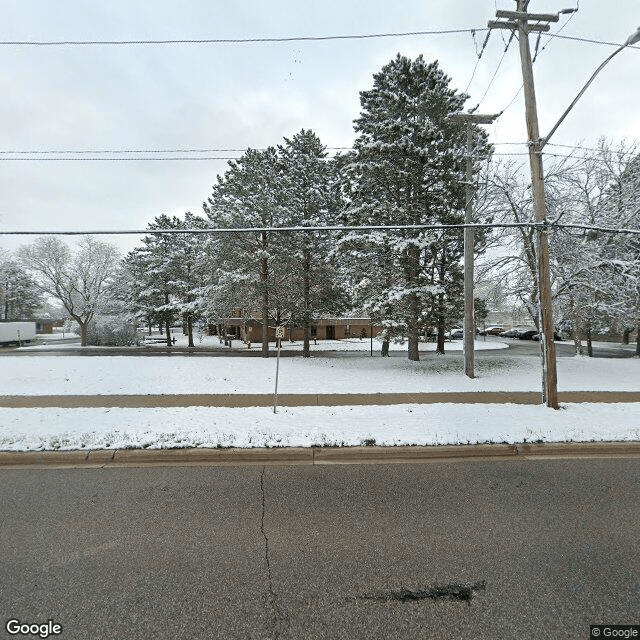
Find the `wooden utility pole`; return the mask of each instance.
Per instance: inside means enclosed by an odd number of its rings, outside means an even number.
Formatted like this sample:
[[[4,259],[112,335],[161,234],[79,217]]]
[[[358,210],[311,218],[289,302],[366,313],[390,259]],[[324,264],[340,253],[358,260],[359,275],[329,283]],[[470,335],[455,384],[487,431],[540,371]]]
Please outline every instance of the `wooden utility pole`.
[[[549,25],[541,22],[556,22],[559,15],[547,14],[532,14],[525,11],[529,0],[517,0],[517,11],[496,11],[496,17],[508,19],[502,22],[490,21],[489,28],[503,28],[518,31],[524,94],[535,221],[543,225],[538,231],[538,279],[540,340],[543,369],[543,399],[550,408],[558,409],[557,388],[557,377],[549,259],[549,250],[543,166],[537,112],[537,108],[528,33],[534,31],[549,31]],[[529,24],[529,20],[535,21],[540,24]]]
[[[474,228],[465,227],[464,232],[464,313],[463,336],[464,363],[465,373],[469,378],[474,378],[474,347],[475,333],[474,300]],[[449,117],[454,122],[466,123],[467,129],[467,152],[466,167],[465,224],[471,224],[473,220],[473,201],[474,195],[473,172],[473,145],[472,124],[491,124],[499,115],[493,115],[473,114],[455,114]]]

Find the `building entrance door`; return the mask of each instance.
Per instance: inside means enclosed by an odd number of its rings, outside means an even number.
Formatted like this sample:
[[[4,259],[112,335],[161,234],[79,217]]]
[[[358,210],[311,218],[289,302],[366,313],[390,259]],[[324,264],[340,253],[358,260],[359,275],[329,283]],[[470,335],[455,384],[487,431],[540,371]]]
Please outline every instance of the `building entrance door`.
[[[326,326],[326,339],[329,340],[334,340],[335,338],[335,327],[333,326]]]

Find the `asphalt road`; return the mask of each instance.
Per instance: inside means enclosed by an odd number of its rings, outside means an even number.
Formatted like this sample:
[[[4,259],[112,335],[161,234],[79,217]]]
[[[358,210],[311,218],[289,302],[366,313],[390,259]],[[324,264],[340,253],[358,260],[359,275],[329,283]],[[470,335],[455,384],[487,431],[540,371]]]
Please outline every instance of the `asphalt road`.
[[[10,470],[0,471],[0,549],[0,637],[10,637],[3,628],[10,617],[33,624],[51,619],[63,626],[62,640],[77,639],[332,639],[458,639],[589,638],[589,624],[640,623],[640,562],[638,530],[640,519],[640,459],[599,459],[460,463],[416,465],[237,468],[203,467],[138,469]]]

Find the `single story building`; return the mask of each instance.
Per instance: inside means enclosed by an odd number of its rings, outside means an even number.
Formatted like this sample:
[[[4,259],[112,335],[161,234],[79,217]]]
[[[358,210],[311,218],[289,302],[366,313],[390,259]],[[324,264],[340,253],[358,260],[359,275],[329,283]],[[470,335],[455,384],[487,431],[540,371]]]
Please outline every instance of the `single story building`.
[[[327,317],[313,320],[310,327],[311,339],[318,340],[339,340],[347,338],[367,338],[379,336],[383,328],[376,324],[372,324],[369,317]],[[224,333],[242,341],[262,342],[262,322],[259,314],[252,314],[248,317],[243,317],[239,313],[233,317],[226,318],[218,325],[209,325],[209,334]],[[285,340],[300,341],[304,339],[304,328],[289,325],[284,321]],[[275,341],[276,325],[270,320],[269,324],[268,337],[269,341]]]

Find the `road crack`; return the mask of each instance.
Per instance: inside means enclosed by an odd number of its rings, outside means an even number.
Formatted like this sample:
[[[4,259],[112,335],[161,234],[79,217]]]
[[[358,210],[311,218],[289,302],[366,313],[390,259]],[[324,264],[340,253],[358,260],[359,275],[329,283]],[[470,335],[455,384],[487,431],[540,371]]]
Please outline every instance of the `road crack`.
[[[265,518],[266,504],[264,485],[265,467],[263,467],[261,473],[260,482],[262,502],[261,525],[261,532],[263,536],[265,544],[265,561],[267,570],[268,586],[269,593],[272,611],[273,631],[273,636],[276,640],[281,637],[286,617],[283,613],[278,603],[278,599],[273,587],[273,583],[269,547],[269,540],[265,528]]]

